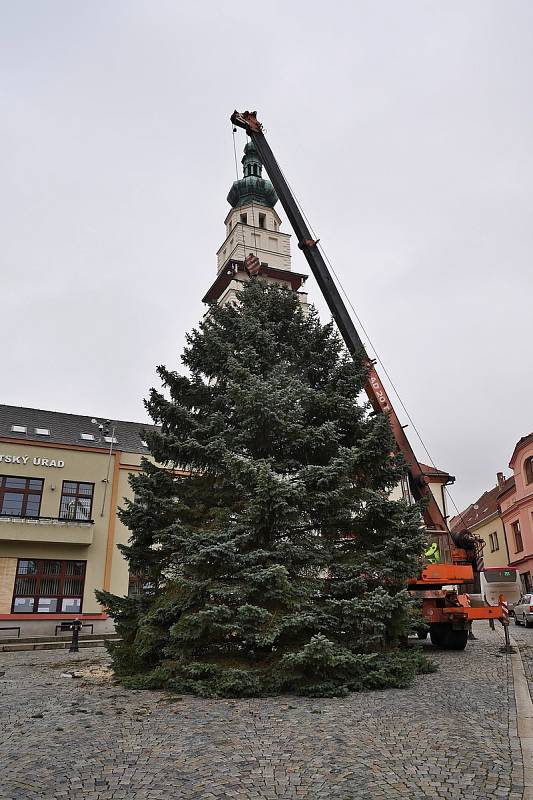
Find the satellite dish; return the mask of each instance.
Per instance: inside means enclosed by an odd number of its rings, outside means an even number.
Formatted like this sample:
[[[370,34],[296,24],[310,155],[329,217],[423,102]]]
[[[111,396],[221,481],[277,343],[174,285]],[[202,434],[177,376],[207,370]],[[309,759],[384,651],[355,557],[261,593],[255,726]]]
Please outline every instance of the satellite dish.
[[[97,424],[97,420],[94,418],[92,418],[91,421],[92,424]]]

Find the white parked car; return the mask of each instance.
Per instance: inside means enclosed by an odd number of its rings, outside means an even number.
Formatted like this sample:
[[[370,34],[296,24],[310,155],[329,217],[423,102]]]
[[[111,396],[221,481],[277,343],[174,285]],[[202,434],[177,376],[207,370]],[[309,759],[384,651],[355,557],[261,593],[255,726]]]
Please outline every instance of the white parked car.
[[[533,593],[526,593],[520,597],[519,601],[515,604],[514,608],[515,624],[518,625],[524,624],[525,627],[529,627],[533,626]]]

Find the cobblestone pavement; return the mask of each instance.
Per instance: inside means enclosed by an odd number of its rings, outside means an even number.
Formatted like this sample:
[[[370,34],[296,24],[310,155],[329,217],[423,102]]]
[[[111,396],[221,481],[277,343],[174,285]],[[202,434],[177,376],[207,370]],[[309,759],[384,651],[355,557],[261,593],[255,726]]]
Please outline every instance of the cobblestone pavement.
[[[239,800],[296,800],[371,800],[445,798],[452,800],[521,799],[522,772],[508,657],[500,654],[501,636],[478,624],[476,640],[463,652],[432,652],[441,667],[438,673],[419,677],[411,689],[358,693],[347,698],[318,700],[290,698],[230,701],[175,698],[157,692],[129,692],[112,684],[104,669],[108,658],[102,649],[90,649],[73,656],[63,651],[41,651],[0,654],[0,732],[0,800],[33,800],[38,797],[59,800],[220,800],[233,797]],[[81,677],[61,677],[73,667]]]

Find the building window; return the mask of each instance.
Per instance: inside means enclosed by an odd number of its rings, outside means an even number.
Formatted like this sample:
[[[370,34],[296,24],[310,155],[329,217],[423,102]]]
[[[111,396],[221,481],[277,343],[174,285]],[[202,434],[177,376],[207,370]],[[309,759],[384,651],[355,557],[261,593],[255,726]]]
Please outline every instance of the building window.
[[[34,430],[35,434],[42,436],[50,436],[50,430],[46,428],[42,428],[36,427]]]
[[[35,517],[39,516],[44,480],[40,479],[9,476],[0,476],[0,515],[4,516]]]
[[[70,561],[35,559],[19,559],[16,574],[12,609],[13,613],[64,613],[75,614],[81,612],[84,587],[86,561]]]
[[[262,213],[259,213],[259,227],[261,228],[265,228],[266,219],[266,215]]]
[[[128,597],[135,597],[141,595],[143,592],[143,585],[144,581],[139,575],[131,574],[129,576],[128,593]]]
[[[69,481],[63,481],[60,509],[59,518],[62,519],[84,521],[89,521],[91,517],[94,484],[81,482]]]
[[[149,582],[142,576],[130,573],[129,577],[128,592],[128,597],[135,597],[139,596],[143,594],[148,590],[153,589],[153,583]]]
[[[521,531],[520,526],[520,522],[517,520],[516,522],[512,523],[511,527],[514,535],[515,551],[517,553],[523,550],[523,544]]]
[[[400,485],[403,499],[408,505],[413,505],[415,501],[414,502],[409,484],[408,476],[405,474],[402,476]]]
[[[80,438],[83,440],[89,441],[93,441],[96,439],[95,438],[94,434],[88,433],[80,433]]]
[[[528,571],[520,574],[520,578],[522,586],[524,592],[531,592],[533,586],[530,572]]]
[[[497,532],[494,532],[489,534],[489,540],[491,553],[499,550],[499,544]]]
[[[242,224],[247,224],[247,213],[241,213],[240,216],[240,220]]]
[[[13,424],[11,427],[11,431],[13,432],[22,433],[27,433],[27,426],[25,426]]]
[[[533,456],[526,459],[524,466],[525,480],[526,484],[530,484],[533,483]]]

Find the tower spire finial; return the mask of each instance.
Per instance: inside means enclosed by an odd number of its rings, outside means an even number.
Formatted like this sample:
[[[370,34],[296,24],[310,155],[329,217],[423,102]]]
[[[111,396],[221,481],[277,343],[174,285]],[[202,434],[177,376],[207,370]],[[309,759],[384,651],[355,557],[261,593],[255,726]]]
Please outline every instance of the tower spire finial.
[[[263,166],[255,146],[250,140],[245,146],[242,160],[243,170],[243,178],[234,182],[227,197],[228,201],[233,208],[250,203],[250,202],[273,208],[278,200],[276,193],[270,181],[262,178],[262,170]]]

